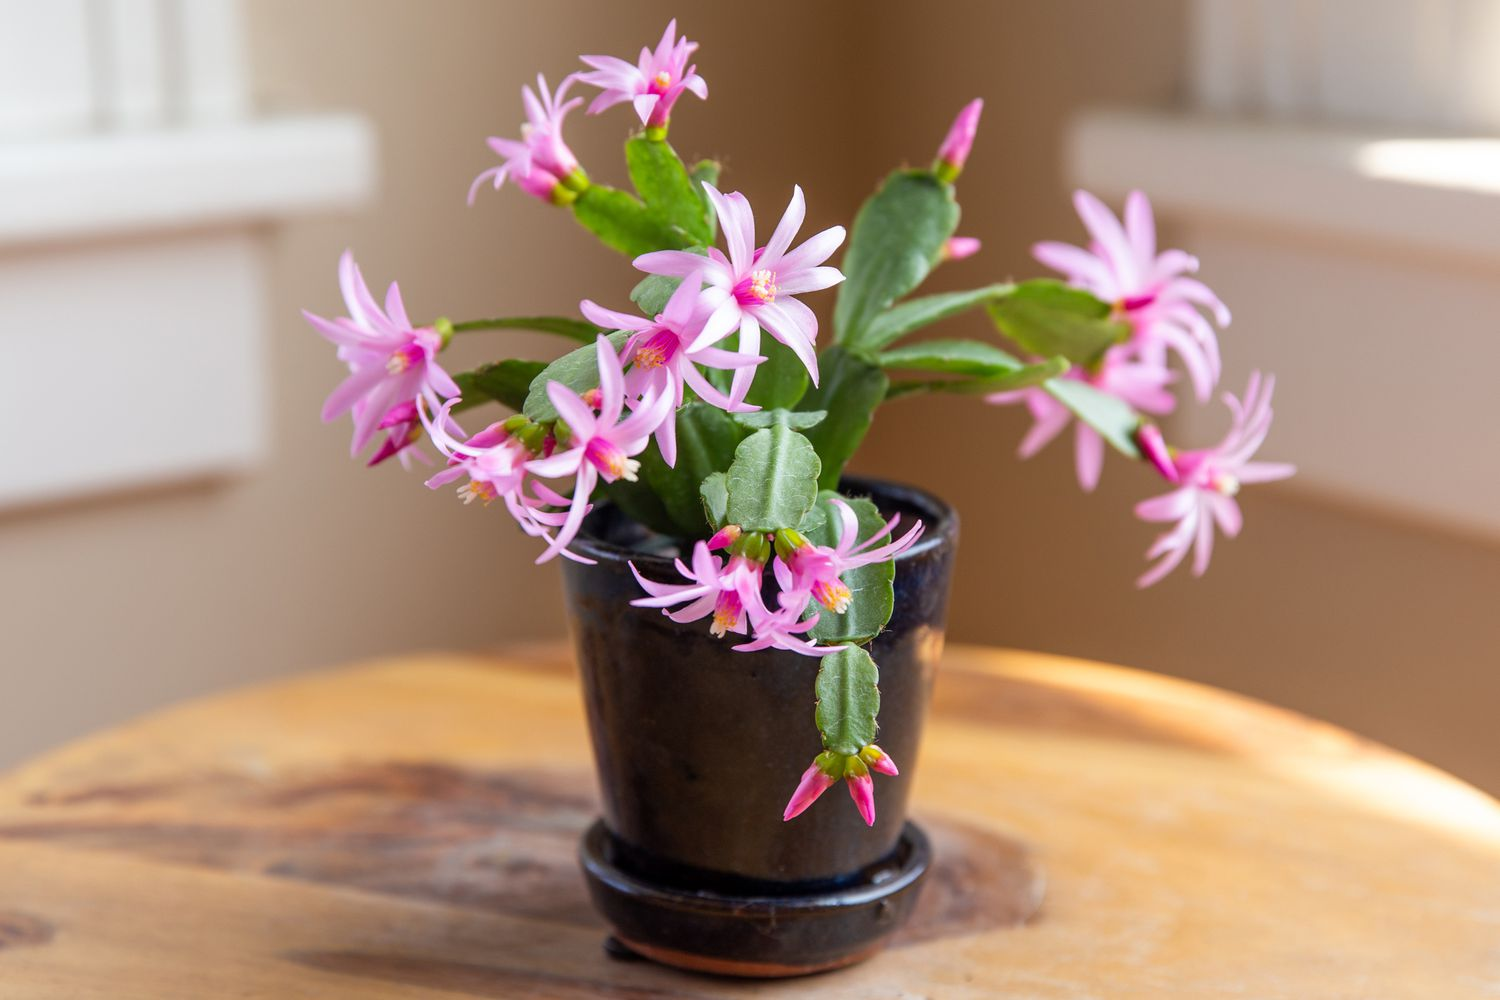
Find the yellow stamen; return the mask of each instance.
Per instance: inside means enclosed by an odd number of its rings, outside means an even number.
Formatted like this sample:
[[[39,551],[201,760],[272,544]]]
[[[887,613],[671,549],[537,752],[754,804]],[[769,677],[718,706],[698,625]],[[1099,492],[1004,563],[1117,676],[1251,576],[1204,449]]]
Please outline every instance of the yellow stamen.
[[[750,279],[749,293],[761,301],[768,303],[774,302],[778,290],[775,281],[775,272],[769,269],[759,269],[752,272]]]
[[[610,478],[618,480],[622,479],[628,482],[637,482],[640,464],[637,460],[629,458],[617,449],[612,449],[603,456],[603,470]]]
[[[472,503],[475,499],[479,499],[486,506],[498,497],[492,484],[471,481],[465,485],[458,488],[457,493],[465,505]]]
[[[665,71],[661,71],[653,78],[653,83],[655,87],[661,90],[667,89],[672,81],[669,73]]]
[[[842,614],[847,610],[852,600],[852,594],[848,587],[840,580],[836,579],[832,581],[820,581],[814,585],[812,592],[816,600],[831,611]]]
[[[721,639],[734,626],[737,615],[732,615],[725,609],[716,610],[710,630],[712,635]]]
[[[661,366],[665,360],[665,350],[660,346],[652,344],[639,348],[634,355],[633,363],[636,368],[643,370],[650,370]]]

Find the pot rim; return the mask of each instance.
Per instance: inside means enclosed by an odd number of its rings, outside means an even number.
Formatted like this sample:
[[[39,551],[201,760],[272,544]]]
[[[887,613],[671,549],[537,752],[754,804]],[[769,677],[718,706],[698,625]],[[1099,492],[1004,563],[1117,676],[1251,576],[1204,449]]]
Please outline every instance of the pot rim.
[[[937,495],[914,485],[877,478],[853,475],[842,477],[839,491],[858,496],[881,497],[917,509],[926,527],[921,538],[908,549],[896,557],[896,563],[922,555],[944,545],[952,545],[959,533],[959,515],[954,507]],[[577,553],[602,563],[671,567],[675,557],[616,545],[588,533],[588,520],[571,545]]]

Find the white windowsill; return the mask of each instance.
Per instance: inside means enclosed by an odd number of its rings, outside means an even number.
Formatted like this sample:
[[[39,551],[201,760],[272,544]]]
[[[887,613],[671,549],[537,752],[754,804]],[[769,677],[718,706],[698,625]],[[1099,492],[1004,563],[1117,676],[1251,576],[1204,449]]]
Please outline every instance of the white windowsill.
[[[0,245],[271,219],[309,211],[355,207],[373,193],[376,156],[373,131],[364,119],[347,114],[250,120],[240,123],[134,132],[98,133],[79,137],[10,142],[0,146]]]
[[[1134,187],[1146,190],[1162,214],[1320,233],[1403,248],[1500,261],[1500,139],[1444,136],[1218,118],[1166,112],[1110,110],[1086,113],[1074,122],[1069,138],[1068,173],[1074,183],[1115,199]]]
[[[0,349],[25,363],[0,367],[0,415],[48,414],[49,436],[19,440],[0,477],[0,507],[43,503],[98,491],[247,471],[259,463],[267,450],[270,398],[265,346],[269,329],[262,225],[300,215],[359,207],[375,193],[375,133],[362,117],[326,115],[8,142],[0,146]],[[56,408],[54,382],[36,373],[67,371],[70,393],[110,401],[109,447],[82,464],[54,442],[97,438],[99,416],[89,408]],[[205,336],[204,316],[212,316],[212,336]]]

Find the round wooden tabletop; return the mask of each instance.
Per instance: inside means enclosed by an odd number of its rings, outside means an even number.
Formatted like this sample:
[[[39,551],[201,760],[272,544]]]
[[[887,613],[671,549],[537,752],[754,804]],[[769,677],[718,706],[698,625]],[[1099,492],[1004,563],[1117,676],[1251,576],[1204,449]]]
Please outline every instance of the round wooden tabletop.
[[[607,957],[575,863],[576,838],[595,813],[588,745],[569,657],[560,646],[534,646],[491,657],[443,655],[387,661],[299,678],[186,704],[61,749],[0,780],[0,996],[24,998],[109,998],[704,997],[777,992],[796,997],[1259,998],[1500,997],[1500,804],[1436,770],[1329,726],[1214,690],[1135,671],[1046,656],[958,647],[946,655],[915,793],[914,815],[934,837],[939,859],[916,915],[890,951],[846,971],[774,984],[707,978]],[[1012,900],[1017,866],[1046,872],[1042,909],[1019,926]]]

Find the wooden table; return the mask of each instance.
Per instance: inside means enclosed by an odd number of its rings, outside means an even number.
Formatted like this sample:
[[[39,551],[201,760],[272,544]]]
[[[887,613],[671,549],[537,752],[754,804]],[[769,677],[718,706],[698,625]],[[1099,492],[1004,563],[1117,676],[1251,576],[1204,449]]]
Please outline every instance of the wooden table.
[[[575,838],[595,812],[586,738],[568,654],[558,645],[487,657],[443,655],[382,662],[280,682],[180,706],[59,750],[0,780],[0,997],[95,998],[696,997],[768,993],[790,997],[1271,998],[1500,997],[1500,805],[1443,773],[1331,727],[1207,688],[1127,670],[1032,654],[957,648],[946,656],[914,806],[942,853],[917,915],[892,950],[852,970],[776,984],[710,979],[606,957],[574,863]],[[1017,875],[1040,867],[1048,878],[1042,910],[1020,927],[1006,902]]]

